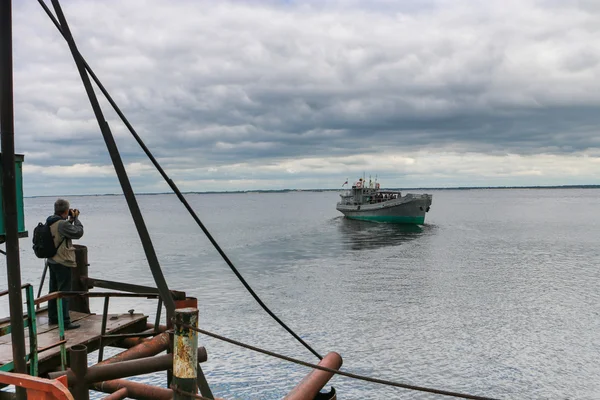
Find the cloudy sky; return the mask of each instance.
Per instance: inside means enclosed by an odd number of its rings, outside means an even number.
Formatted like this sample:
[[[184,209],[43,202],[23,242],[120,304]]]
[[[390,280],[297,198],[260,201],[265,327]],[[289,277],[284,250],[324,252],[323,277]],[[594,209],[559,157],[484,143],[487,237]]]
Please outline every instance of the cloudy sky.
[[[600,3],[593,0],[493,0],[484,2],[455,0],[293,1],[255,1],[63,0],[62,5],[80,50],[158,160],[183,191],[243,190],[293,188],[338,188],[347,179],[376,173],[385,187],[428,187],[526,185],[600,184]],[[35,0],[13,0],[16,150],[25,154],[25,192],[26,196],[121,192],[111,162],[66,43]],[[162,192],[168,189],[110,106],[103,100],[104,113],[112,129],[136,192]]]

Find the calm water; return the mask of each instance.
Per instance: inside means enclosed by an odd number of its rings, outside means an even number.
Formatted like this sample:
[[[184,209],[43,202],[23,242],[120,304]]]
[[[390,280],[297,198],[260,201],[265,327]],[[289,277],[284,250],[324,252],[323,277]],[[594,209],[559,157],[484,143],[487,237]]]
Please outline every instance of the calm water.
[[[235,194],[189,195],[188,200],[250,284],[277,315],[320,352],[337,351],[343,355],[345,370],[375,377],[436,388],[508,399],[600,399],[600,300],[599,283],[600,190],[502,190],[434,191],[434,202],[425,227],[414,228],[348,221],[335,211],[336,193]],[[317,360],[264,313],[230,271],[176,199],[170,195],[140,196],[139,200],[170,287],[198,297],[202,328],[254,345],[310,361]],[[123,196],[71,197],[72,206],[81,209],[86,232],[80,243],[89,246],[90,276],[149,285],[154,284]],[[275,399],[283,397],[309,370],[201,336],[200,341],[208,350],[210,360],[202,366],[215,394],[230,399]],[[344,399],[370,398],[419,399],[445,398],[337,377],[332,382]],[[33,256],[29,239],[21,240],[23,281],[38,284],[43,264]],[[25,199],[28,230],[50,213],[54,198]],[[154,315],[155,302],[142,299],[134,304],[135,309]],[[162,373],[140,378],[156,384],[166,384]],[[126,311],[132,304],[111,301],[111,311]],[[5,267],[0,269],[2,281],[6,282]]]

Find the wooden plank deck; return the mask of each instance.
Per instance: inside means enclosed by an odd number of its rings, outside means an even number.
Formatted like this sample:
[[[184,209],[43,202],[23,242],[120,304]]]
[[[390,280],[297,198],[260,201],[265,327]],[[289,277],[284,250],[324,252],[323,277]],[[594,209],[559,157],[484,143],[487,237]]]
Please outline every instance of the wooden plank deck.
[[[80,324],[80,328],[65,331],[65,336],[67,349],[78,344],[86,345],[89,353],[99,348],[102,319],[102,315],[88,314],[70,311],[71,321]],[[141,332],[146,329],[147,315],[123,313],[125,314],[109,314],[106,327],[107,334],[115,334]],[[38,335],[38,348],[42,348],[53,344],[59,341],[58,325],[48,325],[47,310],[42,310],[36,313]],[[48,372],[60,365],[60,346],[39,353],[39,371],[40,375]],[[0,366],[12,361],[13,357],[12,353],[11,334],[0,337]],[[25,329],[26,343],[26,352],[29,353],[28,329]],[[116,340],[104,340],[104,345],[108,345]]]

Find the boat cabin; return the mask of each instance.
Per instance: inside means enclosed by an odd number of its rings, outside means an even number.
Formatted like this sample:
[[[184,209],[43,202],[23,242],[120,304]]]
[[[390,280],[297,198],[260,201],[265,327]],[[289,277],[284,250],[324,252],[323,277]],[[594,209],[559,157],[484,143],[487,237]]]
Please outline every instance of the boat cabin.
[[[343,205],[356,205],[380,203],[392,200],[398,199],[402,196],[400,191],[380,191],[380,183],[369,180],[368,185],[366,181],[361,178],[350,187],[352,188],[340,194],[341,199],[340,204]]]

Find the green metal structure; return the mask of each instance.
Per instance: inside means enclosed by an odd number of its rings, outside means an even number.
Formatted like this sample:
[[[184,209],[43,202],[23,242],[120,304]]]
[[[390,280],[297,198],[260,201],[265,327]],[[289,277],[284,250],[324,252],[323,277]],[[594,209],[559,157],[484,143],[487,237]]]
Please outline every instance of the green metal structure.
[[[19,237],[27,237],[27,232],[25,228],[24,210],[23,191],[23,179],[22,166],[24,159],[24,155],[15,154],[15,178],[17,197],[17,207],[18,229]],[[5,242],[5,224],[3,214],[0,212],[0,243]],[[2,187],[0,184],[0,210],[4,207],[3,201],[4,197],[4,193],[2,193]],[[0,152],[0,178],[3,172],[2,167],[2,155]]]
[[[29,351],[26,355],[26,360],[29,364],[29,374],[33,376],[38,376],[38,356],[39,350],[37,340],[37,327],[36,312],[33,286],[28,283],[21,286],[26,292],[27,313],[24,317],[24,326],[28,329],[29,337]],[[58,333],[59,339],[55,344],[60,345],[61,363],[61,370],[66,370],[67,362],[67,351],[66,347],[64,323],[62,316],[62,297],[57,297],[57,305],[59,317],[58,324]],[[14,370],[14,362],[10,362],[0,366],[0,371],[4,371],[9,372]],[[7,325],[0,328],[0,337],[12,333],[11,325]],[[8,293],[8,291],[0,293],[0,298]],[[45,349],[47,349],[55,346],[51,346]]]

